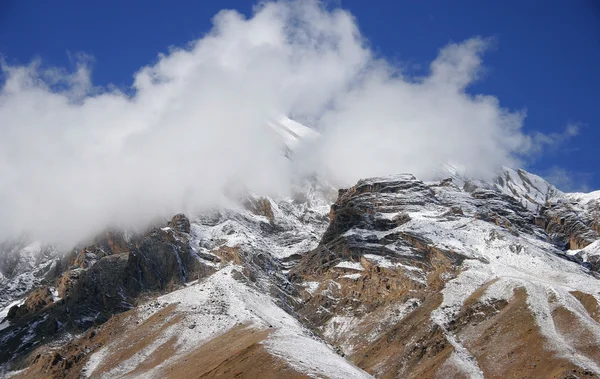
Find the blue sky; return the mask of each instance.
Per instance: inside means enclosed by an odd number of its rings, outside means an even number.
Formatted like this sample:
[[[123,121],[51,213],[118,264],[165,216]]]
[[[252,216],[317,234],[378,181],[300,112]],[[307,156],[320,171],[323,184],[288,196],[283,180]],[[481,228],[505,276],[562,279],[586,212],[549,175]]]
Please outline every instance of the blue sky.
[[[426,73],[429,63],[448,42],[459,42],[474,36],[493,37],[493,48],[484,54],[485,76],[467,90],[473,93],[482,93],[497,96],[502,106],[510,109],[527,111],[524,127],[525,132],[562,133],[569,124],[578,124],[580,133],[544,150],[543,154],[528,158],[528,169],[551,179],[560,187],[567,190],[590,190],[600,188],[597,147],[600,136],[600,65],[600,2],[591,1],[513,1],[386,1],[370,2],[358,0],[329,2],[330,6],[338,5],[351,11],[356,18],[361,31],[375,52],[391,61],[401,62],[405,69],[417,75]],[[9,64],[25,64],[35,58],[41,58],[45,65],[67,67],[73,64],[68,54],[82,52],[94,57],[92,78],[96,85],[114,84],[121,87],[130,86],[134,74],[139,68],[156,60],[157,53],[164,52],[172,45],[180,46],[189,41],[202,37],[211,27],[211,18],[222,8],[233,8],[249,16],[253,1],[118,1],[88,2],[74,1],[48,2],[24,0],[0,2],[0,52]]]

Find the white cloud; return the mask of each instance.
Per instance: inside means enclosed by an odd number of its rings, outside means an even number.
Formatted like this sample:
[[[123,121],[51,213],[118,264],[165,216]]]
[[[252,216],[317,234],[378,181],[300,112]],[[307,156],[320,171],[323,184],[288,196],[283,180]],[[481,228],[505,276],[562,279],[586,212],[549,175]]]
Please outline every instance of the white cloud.
[[[478,37],[444,47],[431,65],[431,74],[422,78],[406,77],[387,61],[376,58],[365,42],[351,13],[338,9],[330,11],[313,1],[291,2],[262,3],[248,20],[235,11],[222,11],[214,17],[212,32],[183,48],[174,48],[134,74],[132,95],[92,86],[86,57],[72,74],[59,69],[45,70],[36,62],[28,66],[2,66],[6,80],[0,94],[0,240],[26,231],[36,238],[72,243],[109,225],[118,226],[139,226],[157,217],[216,205],[223,200],[222,191],[237,182],[258,193],[285,194],[295,170],[281,155],[279,143],[265,125],[271,114],[282,113],[310,123],[324,134],[321,139],[298,153],[300,168],[318,171],[340,185],[350,185],[361,177],[410,171],[426,180],[443,161],[465,166],[471,175],[488,176],[501,165],[518,166],[520,156],[534,149],[536,142],[521,131],[524,114],[503,109],[495,96],[468,95],[464,89],[481,75],[481,55],[489,42]]]
[[[570,123],[565,126],[563,131],[559,133],[554,132],[554,133],[547,134],[539,132],[534,132],[531,139],[530,148],[530,152],[540,154],[549,149],[555,149],[563,145],[571,139],[579,135],[580,131],[580,125],[576,123]]]
[[[554,166],[544,172],[543,171],[544,177],[547,181],[563,191],[570,192],[587,192],[591,190],[588,183],[593,177],[593,173],[570,171],[562,167]]]

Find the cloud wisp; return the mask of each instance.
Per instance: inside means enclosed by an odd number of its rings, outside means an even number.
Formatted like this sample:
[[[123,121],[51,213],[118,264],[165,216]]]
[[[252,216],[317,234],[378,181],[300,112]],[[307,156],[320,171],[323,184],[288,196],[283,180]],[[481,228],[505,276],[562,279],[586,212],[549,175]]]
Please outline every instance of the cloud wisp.
[[[1,65],[5,80],[0,95],[0,240],[26,232],[43,241],[74,243],[108,226],[129,227],[142,225],[157,217],[219,205],[224,201],[223,191],[238,183],[259,194],[285,195],[297,173],[315,171],[344,187],[363,177],[409,171],[427,180],[445,161],[464,167],[469,175],[484,177],[493,174],[501,165],[517,166],[523,156],[536,149],[536,139],[522,133],[523,113],[504,109],[495,96],[467,94],[466,88],[479,77],[487,41],[477,37],[441,48],[426,77],[406,77],[395,65],[375,55],[361,34],[353,15],[342,9],[328,9],[316,1],[261,2],[250,19],[229,9],[215,15],[210,33],[184,47],[174,48],[134,74],[131,92],[94,87],[85,58],[74,72],[43,68],[37,61],[27,66]],[[280,143],[265,123],[275,114],[286,114],[317,129],[323,136],[300,148],[293,163],[282,156]]]

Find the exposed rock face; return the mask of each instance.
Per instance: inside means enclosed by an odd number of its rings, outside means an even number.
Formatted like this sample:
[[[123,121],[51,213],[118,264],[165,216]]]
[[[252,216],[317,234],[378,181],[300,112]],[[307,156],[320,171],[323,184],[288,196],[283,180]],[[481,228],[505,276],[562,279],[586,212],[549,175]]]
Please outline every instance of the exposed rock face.
[[[491,193],[496,197],[503,195],[505,201],[516,202],[533,214],[533,225],[545,230],[541,234],[535,227],[532,232],[546,239],[560,250],[564,251],[568,258],[574,260],[595,271],[600,270],[600,248],[595,247],[582,251],[600,238],[600,190],[590,194],[576,193],[563,193],[540,177],[520,169],[515,171],[509,168],[504,167],[499,175],[491,182],[466,179],[452,170],[448,170],[454,175],[449,180],[459,184],[466,191],[475,194],[479,191]],[[503,213],[507,211],[500,208],[500,212],[484,213],[478,216],[497,223],[505,222]],[[515,218],[519,223],[527,222],[531,216],[520,214]]]
[[[262,216],[266,217],[269,223],[273,224],[274,220],[274,216],[270,201],[269,199],[263,197],[259,198],[248,197],[244,204],[246,208],[256,215]]]
[[[168,227],[172,228],[181,233],[185,233],[189,234],[190,232],[190,225],[191,225],[189,220],[185,215],[181,214],[176,214],[168,224]]]
[[[116,232],[107,232],[95,238],[93,244],[80,250],[77,254],[72,264],[83,268],[90,268],[95,262],[104,257],[115,254],[123,254],[128,253],[130,247],[122,233]]]
[[[341,190],[331,208],[325,199],[329,189],[315,180],[291,199],[276,200],[249,196],[241,207],[201,215],[191,220],[178,214],[163,228],[154,228],[141,235],[131,236],[116,232],[106,233],[72,255],[69,270],[54,268],[54,273],[0,324],[0,361],[5,368],[22,369],[21,377],[142,377],[227,376],[364,378],[504,377],[599,377],[600,373],[600,286],[594,252],[599,249],[597,201],[561,193],[532,174],[507,170],[495,183],[464,182],[456,178],[426,183],[409,174],[362,180],[350,189]],[[81,333],[76,340],[66,337],[72,332]]]
[[[184,283],[189,280],[193,280],[207,273],[206,269],[195,257],[194,253],[189,244],[189,219],[179,216],[177,221],[173,220],[171,224],[177,223],[177,229],[154,229],[148,234],[135,241],[135,245],[129,255],[124,276],[124,285],[131,294],[135,295],[142,291],[163,291]]]
[[[161,293],[175,289],[190,280],[194,280],[208,275],[214,270],[199,261],[190,245],[190,222],[184,215],[177,215],[169,223],[170,227],[152,229],[146,234],[133,238],[127,243],[121,234],[108,233],[96,239],[98,245],[92,245],[80,251],[76,256],[74,268],[65,272],[56,282],[58,301],[54,302],[54,298],[49,288],[44,287],[31,293],[22,305],[11,309],[7,318],[12,324],[3,340],[6,347],[0,355],[0,361],[26,353],[34,346],[47,339],[52,339],[57,333],[85,329],[92,325],[105,322],[110,316],[133,308],[137,298],[146,293]],[[28,335],[28,344],[19,343]]]
[[[7,320],[14,321],[25,316],[29,314],[34,314],[42,310],[49,305],[53,303],[53,296],[49,288],[41,287],[29,294],[26,300],[23,304],[19,306],[15,306],[11,307],[9,311],[7,316]]]
[[[564,244],[569,250],[581,249],[592,243],[600,238],[600,201],[596,200],[592,200],[585,204],[582,204],[575,200],[563,199],[563,200],[551,203],[546,207],[541,209],[540,216],[544,218],[544,226],[551,240],[558,244]]]
[[[347,190],[340,190],[338,201],[331,208],[331,223],[318,248],[304,255],[289,275],[302,294],[302,301],[296,308],[302,319],[360,367],[379,377],[444,377],[467,376],[504,377],[514,376],[537,377],[562,377],[576,371],[580,375],[596,375],[589,365],[597,358],[582,347],[571,360],[563,358],[563,353],[549,347],[561,341],[568,341],[576,329],[589,330],[586,322],[579,322],[551,337],[540,317],[557,320],[556,314],[527,306],[528,297],[536,297],[535,302],[558,302],[555,298],[547,298],[539,291],[548,285],[527,279],[538,269],[523,266],[533,251],[539,251],[549,261],[542,271],[561,272],[561,251],[546,242],[548,235],[534,213],[513,197],[493,189],[473,188],[466,192],[448,182],[426,184],[409,175],[366,180]],[[552,290],[562,293],[570,285],[559,281],[551,285]],[[559,300],[557,305],[578,301],[573,296]],[[498,297],[496,288],[513,289]],[[597,286],[599,282],[590,275],[588,285]],[[589,314],[578,312],[579,317],[589,320]],[[453,304],[448,299],[457,296],[461,300]],[[569,266],[573,276],[580,269]],[[507,358],[498,366],[499,356]],[[578,361],[579,353],[586,357]]]
[[[75,283],[84,275],[86,271],[82,269],[72,269],[64,273],[59,279],[57,283],[57,293],[60,298],[69,298],[72,293],[72,289],[75,287]]]

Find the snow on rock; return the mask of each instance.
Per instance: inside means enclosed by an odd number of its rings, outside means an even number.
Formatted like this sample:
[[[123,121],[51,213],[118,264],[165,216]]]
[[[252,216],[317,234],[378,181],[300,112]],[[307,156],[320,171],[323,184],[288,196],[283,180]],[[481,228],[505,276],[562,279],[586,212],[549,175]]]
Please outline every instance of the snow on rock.
[[[505,194],[516,198],[522,201],[522,205],[531,210],[538,210],[539,206],[544,204],[551,199],[562,196],[562,192],[557,189],[552,185],[542,178],[536,175],[521,169],[515,170],[503,166],[501,175],[495,180],[496,188]]]
[[[572,340],[559,331],[553,321],[553,311],[564,306],[590,333],[590,339],[600,344],[600,328],[572,293],[578,291],[591,295],[600,302],[598,280],[585,268],[562,257],[566,254],[547,241],[544,229],[530,221],[547,202],[566,200],[581,208],[592,206],[600,199],[600,191],[589,194],[564,194],[539,177],[522,170],[503,168],[502,173],[493,183],[464,180],[465,190],[453,183],[425,183],[408,174],[360,180],[355,187],[357,193],[371,195],[372,204],[385,204],[366,216],[386,227],[377,230],[355,225],[339,233],[350,243],[360,245],[360,262],[354,255],[335,262],[333,276],[318,280],[313,276],[304,277],[297,283],[300,294],[329,300],[342,293],[342,289],[364,283],[355,281],[378,273],[370,266],[400,271],[420,288],[428,288],[428,273],[413,262],[420,253],[401,239],[412,236],[430,247],[461,256],[457,275],[441,276],[444,283],[442,304],[427,317],[441,329],[454,350],[448,363],[471,377],[483,377],[477,361],[449,326],[456,318],[468,298],[487,285],[479,299],[484,302],[512,299],[516,289],[523,289],[527,296],[527,303],[548,349],[584,368],[600,373],[600,365],[579,351]],[[92,354],[84,371],[90,377],[119,377],[130,373],[167,341],[176,339],[177,352],[142,377],[160,377],[162,370],[187,353],[239,325],[271,331],[262,344],[270,353],[284,360],[296,369],[315,377],[356,378],[370,376],[335,353],[331,348],[280,307],[265,289],[276,288],[275,277],[286,285],[291,285],[286,274],[294,268],[297,257],[317,248],[329,221],[330,187],[315,178],[296,183],[296,193],[286,199],[263,198],[250,194],[247,199],[261,202],[269,211],[263,212],[240,205],[195,217],[191,224],[191,247],[201,261],[219,271],[204,279],[189,283],[185,287],[136,308],[135,315],[140,323],[171,305],[182,320],[165,328],[154,341],[106,372],[95,373],[117,347],[111,342]],[[335,309],[337,315],[320,305],[310,312],[331,312],[318,327],[329,342],[338,343],[346,354],[354,351],[353,342],[373,342],[422,304],[415,293],[410,293],[396,302],[382,305],[377,314],[360,314],[365,308],[350,301],[365,301],[348,297],[348,308]],[[239,248],[243,257],[269,257],[258,261],[266,275],[255,282],[243,282],[243,268],[222,260],[217,250],[224,247]],[[0,316],[5,315],[15,299],[38,283],[33,271],[25,270],[10,279],[0,274],[0,284],[12,295],[0,298]],[[304,138],[317,138],[318,133],[285,119],[269,125],[287,139],[288,148],[294,147]],[[600,254],[600,240],[581,249],[567,251],[566,255],[583,262]],[[29,244],[21,247],[24,258],[41,255],[42,245]],[[363,337],[353,334],[368,322],[369,327]],[[502,218],[507,219],[508,227],[493,217]],[[47,260],[36,266],[51,265],[53,261]],[[0,330],[10,325],[2,323]]]
[[[364,269],[361,264],[357,262],[343,261],[334,266],[334,268],[347,269],[359,271],[364,271]]]
[[[255,214],[241,206],[233,206],[215,213],[198,217],[192,220],[191,233],[194,238],[193,247],[196,251],[208,254],[212,250],[221,246],[240,247],[248,251],[261,251],[279,259],[314,249],[318,244],[321,236],[327,227],[329,207],[333,190],[327,184],[316,179],[307,179],[294,186],[294,190],[298,198],[283,198],[279,199],[263,198],[268,202],[272,215],[272,221],[262,215]],[[253,199],[260,199],[254,195]]]
[[[361,274],[360,273],[357,273],[353,274],[349,274],[343,275],[339,278],[344,278],[352,280],[357,280],[361,278]]]
[[[365,258],[376,265],[380,267],[387,268],[395,267],[395,265],[388,259],[382,256],[377,255],[373,254],[364,254],[363,257]]]
[[[302,285],[306,290],[309,294],[314,295],[320,285],[320,283],[315,281],[311,281],[309,282],[304,282]]]
[[[333,316],[327,323],[324,328],[323,335],[329,339],[334,340],[343,336],[351,334],[359,323],[360,321],[357,317],[351,316]]]
[[[17,299],[21,298],[38,286],[44,277],[44,274],[53,269],[56,264],[56,260],[50,260],[41,263],[31,268],[24,269],[22,272],[12,278],[0,277],[0,307],[4,308]]]
[[[600,257],[600,240],[598,240],[582,249],[569,250],[565,252],[569,256],[576,257],[578,261],[583,262],[588,262],[591,257]]]
[[[357,339],[364,339],[367,343],[371,343],[381,337],[382,332],[399,323],[409,314],[414,310],[421,305],[420,300],[412,298],[402,303],[393,303],[386,306],[378,315],[374,316],[370,314],[360,317],[351,314],[343,315],[337,315],[329,319],[325,325],[321,328],[323,332],[323,336],[330,341],[341,341],[340,347],[347,354],[351,354],[356,351],[356,347],[350,342]],[[364,334],[361,327],[364,325],[370,325],[370,333]]]
[[[583,204],[586,204],[592,201],[599,201],[600,203],[600,190],[588,193],[570,193],[566,194],[566,197],[572,200],[579,202]]]
[[[25,301],[25,298],[22,299],[13,301],[13,302],[7,305],[0,310],[0,330],[2,330],[10,326],[10,321],[6,320],[5,319],[8,314],[8,313],[13,306],[18,306],[22,305]]]
[[[58,252],[54,247],[45,245],[37,241],[32,242],[25,239],[19,239],[12,241],[0,242],[0,308],[6,307],[7,305],[24,296],[40,284],[44,277],[56,267],[59,256]]]
[[[464,168],[451,164],[447,164],[440,168],[437,176],[441,177],[445,177],[449,176],[458,187],[467,189],[478,188],[492,189],[515,199],[524,207],[534,212],[539,210],[547,201],[559,199],[563,198],[565,194],[559,190],[554,186],[539,176],[528,172],[522,169],[515,170],[507,167],[502,167],[500,171],[494,179],[490,181],[469,177]]]

